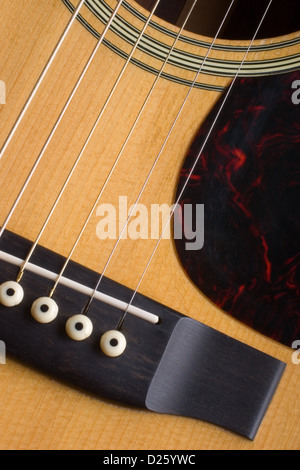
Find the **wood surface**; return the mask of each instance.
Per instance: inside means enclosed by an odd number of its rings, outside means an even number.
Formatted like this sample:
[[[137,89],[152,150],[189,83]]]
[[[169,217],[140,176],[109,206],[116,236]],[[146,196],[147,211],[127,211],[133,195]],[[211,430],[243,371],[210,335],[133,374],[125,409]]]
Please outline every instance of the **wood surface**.
[[[184,273],[175,252],[172,240],[162,241],[139,290],[143,294],[287,363],[286,371],[254,442],[204,422],[136,410],[78,391],[35,371],[23,364],[9,358],[6,365],[1,365],[0,449],[289,449],[300,449],[300,402],[299,398],[300,366],[292,363],[293,350],[267,338],[233,319],[211,304],[193,285]],[[67,257],[80,230],[155,78],[152,74],[130,63],[66,191],[42,237],[41,244]],[[35,239],[114,82],[125,61],[104,44],[100,49],[8,225],[9,229],[31,240]],[[7,135],[70,17],[70,13],[61,0],[4,1],[0,5],[0,79],[5,82],[7,91],[6,104],[0,107],[0,145]],[[0,163],[1,173],[1,224],[14,201],[96,42],[96,38],[80,24],[76,22]],[[118,205],[118,195],[128,195],[128,206],[133,204],[187,93],[187,86],[161,78],[103,195],[102,202]],[[195,87],[191,94],[140,201],[148,206],[152,203],[173,203],[179,172],[185,156],[203,119],[219,97],[220,92]],[[135,289],[157,240],[127,240],[121,241],[106,273],[109,278]],[[95,230],[99,219],[95,212],[74,254],[73,260],[101,273],[116,240],[99,240]],[[250,62],[277,59],[299,53],[299,44],[285,41],[299,37],[299,33],[288,36],[255,42],[258,47],[247,57]],[[227,86],[233,78],[202,73],[199,82],[220,87]],[[240,50],[223,51],[219,48],[211,51],[211,56],[222,61],[242,59],[244,53]],[[193,80],[194,72],[168,64],[166,71],[183,79]],[[162,64],[159,59],[139,50],[134,56],[157,69]],[[109,32],[107,38],[128,54],[132,46],[114,33]],[[172,44],[172,38],[155,28],[149,28],[148,34],[166,44]],[[86,6],[82,14],[97,31],[104,27]],[[177,47],[190,52],[204,55],[205,48],[183,41]],[[141,30],[143,22],[125,9],[121,9],[121,16]],[[178,29],[157,19],[159,23],[175,33]],[[146,14],[145,10],[130,1],[137,11]],[[231,42],[232,47],[249,45],[245,42],[239,43]],[[281,47],[265,48],[269,44],[286,44]],[[199,39],[195,34],[187,33],[188,38]],[[115,1],[108,1],[109,6],[115,7]],[[229,41],[218,41],[219,46]]]

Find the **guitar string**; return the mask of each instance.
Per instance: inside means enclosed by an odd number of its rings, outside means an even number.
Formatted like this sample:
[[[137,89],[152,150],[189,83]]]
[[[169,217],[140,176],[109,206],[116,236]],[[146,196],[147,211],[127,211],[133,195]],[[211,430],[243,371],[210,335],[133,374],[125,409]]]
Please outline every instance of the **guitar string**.
[[[179,116],[177,116],[177,117],[166,140],[163,145],[161,152],[160,151],[159,155],[159,157],[162,152],[162,151],[165,146],[166,142],[168,139]],[[140,198],[141,193],[142,193],[145,186],[153,170],[153,168],[152,168],[139,196]],[[133,211],[132,211],[120,235],[119,240],[131,216]],[[114,249],[109,259],[106,267],[107,267],[110,260],[115,250],[116,249]],[[206,56],[203,62],[200,70],[197,75],[199,74],[201,70],[205,60],[207,56]],[[180,110],[179,114],[180,114],[188,96],[187,96],[185,101],[183,105]],[[227,15],[230,9],[232,4],[231,4],[229,9],[223,21],[225,21]],[[164,234],[162,234],[159,240],[158,239],[157,247],[163,235]],[[238,71],[238,74],[241,67],[244,62],[245,59],[244,59]],[[141,279],[136,290],[137,290],[142,280],[143,279]],[[133,210],[136,205],[138,201],[137,200],[134,206],[133,205]],[[99,285],[103,276],[103,272],[99,283]],[[147,265],[147,266],[145,271],[147,270],[148,264],[150,264],[150,261]],[[210,49],[212,48],[214,42],[213,42]],[[194,84],[196,80],[197,77],[196,77],[194,82],[192,83]],[[128,308],[127,309],[125,315],[127,314]],[[136,293],[136,291],[133,296],[134,299],[134,297]],[[235,1],[234,0],[231,2],[233,3]],[[155,165],[157,161],[153,164]],[[172,213],[170,217],[171,219],[172,215]],[[191,87],[190,92],[193,86]],[[144,273],[143,278],[145,274],[145,273],[144,271]],[[93,300],[93,297],[90,299]],[[153,255],[150,260],[151,261]],[[133,299],[132,299],[130,303],[131,303]],[[159,3],[159,0],[158,1],[157,3]],[[210,51],[209,49],[208,54]],[[119,239],[117,242],[118,243]]]
[[[168,226],[179,202],[191,177],[196,166],[210,136],[221,113],[224,106],[240,72],[242,67],[251,48],[255,40],[263,22],[268,12],[273,0],[270,0],[263,14],[258,26],[250,43],[246,51],[242,61],[226,93],[219,109],[216,115],[205,139],[192,167],[175,203],[169,217],[153,250],[144,270],[136,287],[128,304],[127,308],[122,315],[121,318],[116,327],[117,331],[121,329],[124,323],[129,308],[132,304],[137,294],[141,284],[147,272],[155,254],[164,234],[164,233]]]
[[[198,0],[194,0],[193,4],[188,13],[186,18],[175,39],[163,63],[159,72],[156,77],[140,110],[132,126],[130,131],[125,140],[120,151],[117,156],[111,169],[93,205],[69,254],[65,261],[63,266],[58,275],[53,287],[49,293],[49,297],[53,297],[55,291],[75,250],[96,207],[113,173],[133,132],[136,127],[143,112],[155,88],[172,53],[193,10]],[[23,265],[20,270],[17,280],[19,282],[31,257],[33,252],[36,247],[40,237],[38,237],[25,260]],[[42,229],[44,231],[53,211],[51,211]],[[93,133],[100,119],[99,117],[93,126],[92,133]],[[82,154],[88,142],[86,142],[79,155]],[[149,23],[156,8],[154,8],[148,22]],[[127,62],[129,62],[134,52],[134,50]],[[88,140],[91,136],[90,133]]]
[[[85,1],[86,0],[80,0],[77,7],[74,12],[64,30],[61,36],[49,58],[44,68],[41,73],[23,107],[4,142],[3,146],[0,150],[0,161],[4,154],[9,144],[17,130],[37,92],[41,85],[48,71],[59,51],[67,35],[78,15]]]
[[[196,74],[187,94],[180,108],[172,125],[154,162],[140,191],[136,200],[131,209],[127,219],[118,237],[111,253],[104,267],[92,294],[89,299],[84,309],[83,314],[87,315],[93,301],[101,283],[105,273],[109,265],[117,247],[133,213],[156,166],[160,158],[172,132],[182,112],[198,78],[209,55],[213,47],[226,20],[233,5],[235,0],[232,0],[223,19],[213,40],[205,56],[199,69]]]
[[[40,239],[46,228],[49,222],[71,179],[93,135],[106,109],[130,62],[157,8],[161,0],[156,0],[156,2],[135,43],[114,84],[107,98],[104,103],[98,116],[74,163],[55,200],[44,222],[21,267],[17,277],[17,282],[20,282],[27,265],[31,258],[38,244]],[[109,176],[111,175],[117,162],[116,161],[110,172]],[[50,294],[50,298],[53,295],[56,285],[55,285]]]
[[[119,0],[109,19],[91,54],[72,91],[68,99],[58,117],[50,133],[33,165],[31,169],[8,214],[0,230],[0,238],[2,237],[3,233],[7,226],[15,210],[29,183],[35,172],[35,171],[54,135],[72,100],[85,76],[99,48],[102,43],[105,36],[118,12],[122,4],[126,0]]]

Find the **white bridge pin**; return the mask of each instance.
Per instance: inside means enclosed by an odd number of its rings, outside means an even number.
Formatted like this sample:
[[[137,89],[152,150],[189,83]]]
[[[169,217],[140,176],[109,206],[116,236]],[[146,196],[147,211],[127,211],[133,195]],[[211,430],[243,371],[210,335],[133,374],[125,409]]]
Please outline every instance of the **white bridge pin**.
[[[70,338],[76,341],[80,341],[84,340],[89,337],[92,333],[93,329],[93,325],[91,321],[87,316],[80,314],[70,317],[66,324],[66,332]]]
[[[125,349],[127,344],[125,336],[121,332],[117,330],[110,330],[103,334],[100,341],[100,346],[103,353],[109,357],[118,357],[123,353]]]
[[[12,307],[18,305],[22,302],[24,296],[24,292],[22,287],[18,282],[14,281],[7,281],[0,285],[0,303],[5,306],[10,307]]]
[[[56,302],[50,297],[43,297],[36,299],[32,305],[31,310],[31,314],[34,319],[38,322],[44,324],[52,322],[57,316],[58,312],[58,306]]]

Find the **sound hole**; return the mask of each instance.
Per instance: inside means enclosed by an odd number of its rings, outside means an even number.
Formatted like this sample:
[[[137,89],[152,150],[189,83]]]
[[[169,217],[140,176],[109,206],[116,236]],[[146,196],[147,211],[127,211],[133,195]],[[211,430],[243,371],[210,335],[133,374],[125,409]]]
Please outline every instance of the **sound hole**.
[[[270,0],[236,0],[233,6],[229,17],[219,37],[223,39],[242,40],[251,40],[269,1]],[[258,34],[257,38],[270,38],[288,34],[300,30],[300,7],[299,0],[287,0],[283,3],[282,0],[273,0],[272,4]],[[219,26],[227,10],[231,0],[198,0],[190,19],[185,29],[192,32],[206,36],[214,37]],[[189,10],[193,4],[193,0],[161,0],[156,12],[157,16],[175,25],[181,26],[185,19]],[[154,6],[155,0],[135,0],[139,4],[150,11]]]

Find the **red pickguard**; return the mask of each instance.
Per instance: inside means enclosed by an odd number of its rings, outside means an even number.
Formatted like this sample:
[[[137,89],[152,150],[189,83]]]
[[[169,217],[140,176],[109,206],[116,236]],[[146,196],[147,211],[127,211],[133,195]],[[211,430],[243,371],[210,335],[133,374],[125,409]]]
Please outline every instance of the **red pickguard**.
[[[178,254],[187,274],[205,295],[222,309],[253,328],[278,341],[290,346],[294,340],[300,338],[300,288],[299,255],[300,223],[299,214],[300,194],[299,190],[300,182],[300,106],[295,98],[295,89],[291,87],[295,81],[300,79],[300,72],[282,75],[244,79],[238,79],[231,90],[209,139],[201,155],[191,178],[187,182],[187,176],[197,157],[217,111],[213,110],[202,126],[189,152],[180,175],[177,196],[186,181],[187,186],[179,203],[205,204],[204,247],[197,251],[186,251],[185,246],[187,239],[175,240]]]

